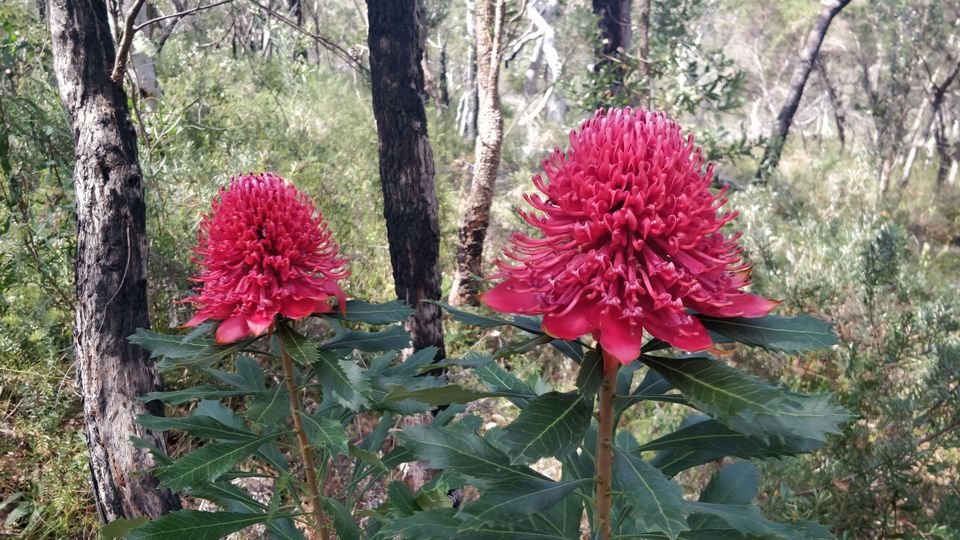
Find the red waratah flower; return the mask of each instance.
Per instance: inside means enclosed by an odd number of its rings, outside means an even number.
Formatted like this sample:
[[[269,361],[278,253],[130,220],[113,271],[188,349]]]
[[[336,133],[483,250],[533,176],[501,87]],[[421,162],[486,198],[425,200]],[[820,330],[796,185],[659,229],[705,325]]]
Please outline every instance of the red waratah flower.
[[[261,335],[273,326],[277,315],[300,319],[314,313],[324,313],[332,310],[330,299],[336,297],[341,311],[345,311],[345,296],[337,281],[348,276],[350,271],[343,269],[348,260],[337,257],[338,249],[321,215],[305,195],[278,175],[265,173],[260,175],[242,175],[233,178],[229,187],[221,190],[211,209],[201,222],[198,246],[193,250],[203,270],[192,280],[203,285],[195,289],[197,294],[184,300],[199,306],[199,312],[184,326],[195,326],[209,319],[221,321],[215,335],[217,343],[230,343],[248,336]]]
[[[763,316],[779,303],[741,290],[749,283],[749,267],[739,261],[738,234],[727,237],[719,229],[736,216],[734,212],[717,213],[727,199],[711,193],[712,164],[705,168],[701,149],[663,114],[631,109],[601,111],[570,134],[570,148],[565,154],[557,148],[543,164],[547,179],[536,176],[532,181],[542,194],[525,194],[525,200],[539,212],[519,212],[525,221],[542,232],[542,239],[516,233],[504,254],[516,263],[497,261],[500,271],[492,277],[506,279],[482,295],[483,302],[496,311],[523,314],[543,314],[543,329],[553,336],[569,340],[591,332],[608,357],[627,363],[639,357],[643,331],[685,351],[708,349],[713,344],[705,327],[690,311],[716,317]]]

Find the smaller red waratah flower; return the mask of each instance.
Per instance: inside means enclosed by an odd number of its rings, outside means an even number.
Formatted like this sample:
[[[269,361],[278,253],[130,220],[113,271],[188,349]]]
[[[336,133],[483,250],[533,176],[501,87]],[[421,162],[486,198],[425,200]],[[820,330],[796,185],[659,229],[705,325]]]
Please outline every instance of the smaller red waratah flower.
[[[525,194],[524,199],[539,212],[519,212],[525,221],[542,233],[542,239],[516,233],[504,253],[512,262],[497,261],[500,271],[491,278],[506,278],[482,295],[483,302],[496,311],[521,314],[543,314],[543,329],[552,336],[570,340],[591,332],[603,349],[606,359],[628,363],[640,355],[643,330],[677,348],[690,351],[703,350],[713,345],[708,332],[691,311],[714,317],[762,317],[779,303],[741,290],[749,284],[749,267],[740,261],[739,234],[727,237],[719,230],[736,216],[734,212],[719,213],[725,189],[716,195],[710,192],[712,165],[705,167],[701,149],[663,114],[628,109],[600,111],[570,134],[570,149],[565,153],[558,148],[542,163],[547,179],[537,176],[532,180],[541,194]]]
[[[198,246],[193,261],[202,267],[201,273],[191,279],[203,285],[195,288],[196,294],[183,301],[195,304],[200,311],[183,326],[195,326],[207,320],[221,320],[215,334],[217,343],[232,343],[248,336],[258,336],[273,328],[278,315],[298,320],[314,313],[326,313],[332,310],[331,299],[336,297],[340,311],[345,312],[345,296],[337,281],[350,275],[344,267],[348,259],[338,257],[338,249],[325,222],[308,197],[278,175],[265,173],[258,175],[241,175],[233,178],[228,188],[222,188],[212,204],[212,211],[201,220]]]

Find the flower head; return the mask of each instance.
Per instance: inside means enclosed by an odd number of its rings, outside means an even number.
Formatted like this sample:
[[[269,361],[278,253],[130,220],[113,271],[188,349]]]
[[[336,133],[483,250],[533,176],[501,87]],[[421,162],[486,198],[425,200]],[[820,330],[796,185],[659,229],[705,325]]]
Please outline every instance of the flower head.
[[[705,167],[701,150],[661,113],[628,109],[600,111],[570,134],[570,149],[565,153],[557,149],[542,163],[547,179],[537,176],[532,180],[541,194],[525,194],[525,200],[539,212],[520,212],[524,220],[543,234],[538,238],[516,233],[504,253],[512,262],[497,261],[500,270],[493,278],[506,278],[481,296],[485,304],[497,311],[524,314],[543,314],[543,330],[556,337],[570,340],[591,332],[608,356],[625,364],[639,357],[643,331],[685,351],[703,350],[713,345],[709,333],[691,311],[714,317],[762,316],[778,303],[741,290],[749,283],[749,267],[741,262],[736,234],[728,237],[719,231],[736,213],[718,211],[727,199],[709,191],[713,165]]]
[[[342,269],[348,260],[337,257],[338,249],[321,215],[305,195],[278,175],[265,173],[260,175],[241,175],[233,178],[229,187],[221,189],[210,210],[200,224],[199,240],[194,259],[203,269],[192,281],[200,283],[195,295],[184,300],[198,306],[200,311],[184,326],[194,326],[209,319],[221,321],[215,335],[217,343],[230,343],[248,336],[261,335],[273,326],[278,315],[298,320],[311,314],[332,311],[331,298],[336,297],[341,311],[345,310],[345,295],[336,281],[348,277],[349,271]]]

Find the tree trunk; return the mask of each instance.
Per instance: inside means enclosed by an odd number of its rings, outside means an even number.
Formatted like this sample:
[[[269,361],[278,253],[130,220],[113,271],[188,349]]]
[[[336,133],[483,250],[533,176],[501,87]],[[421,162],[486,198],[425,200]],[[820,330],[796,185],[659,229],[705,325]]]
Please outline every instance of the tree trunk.
[[[147,110],[152,111],[156,110],[162,95],[157,76],[154,59],[142,46],[138,47],[137,40],[145,40],[149,38],[142,32],[138,32],[130,48],[128,58],[129,68],[127,72],[132,80],[137,95],[143,99]],[[119,11],[116,16],[109,19],[113,27],[113,34],[119,39],[127,17],[136,3],[136,0],[122,0],[119,5]],[[134,19],[134,24],[139,25],[147,22],[147,3],[144,2]]]
[[[845,129],[846,119],[841,107],[840,99],[829,77],[823,57],[819,57],[816,63],[816,67],[825,87],[830,105],[833,112],[834,122],[838,132],[838,137],[841,144],[841,149],[845,148]]]
[[[440,294],[439,243],[440,239],[433,156],[427,133],[427,121],[423,102],[424,84],[421,64],[422,52],[416,0],[367,0],[369,27],[369,42],[373,109],[378,129],[380,174],[393,275],[398,297],[417,309],[407,324],[413,336],[413,349],[435,346],[440,349],[438,358],[445,356],[441,313],[436,305],[422,300],[439,300]]]
[[[138,396],[160,388],[160,381],[145,350],[126,341],[136,328],[149,326],[146,273],[147,242],[145,227],[145,205],[134,130],[130,121],[126,95],[109,78],[115,54],[104,0],[49,0],[48,7],[54,62],[60,93],[72,123],[76,159],[74,172],[78,234],[76,273],[77,308],[75,316],[74,343],[97,511],[101,521],[144,515],[154,518],[180,506],[177,497],[165,490],[158,490],[158,481],[146,471],[155,465],[149,452],[132,446],[130,437],[142,437],[163,449],[163,438],[140,427],[134,419],[141,413],[163,414],[161,404],[154,402],[145,405],[137,401]]]
[[[639,57],[638,74],[639,87],[636,91],[637,95],[636,100],[641,107],[650,108],[652,103],[650,92],[651,87],[649,77],[651,69],[650,58],[649,41],[651,6],[651,0],[639,0],[640,8],[638,15],[637,47],[637,54]]]
[[[930,116],[929,121],[922,125],[927,127],[915,135],[903,167],[899,187],[901,189],[907,186],[919,148],[923,146],[923,142],[927,140],[930,132],[938,120],[947,91],[960,74],[960,63],[959,61],[939,86],[933,79],[931,83]],[[918,122],[924,117],[924,110],[918,113]],[[936,71],[930,79],[936,78]]]
[[[623,97],[627,91],[625,86],[626,66],[624,62],[626,52],[629,48],[632,40],[631,15],[632,0],[592,0],[593,13],[598,17],[601,42],[597,50],[597,57],[596,72],[612,71],[612,80],[609,92],[612,97]]]
[[[466,21],[465,25],[468,45],[468,55],[466,67],[466,77],[464,83],[464,91],[458,103],[457,118],[458,131],[461,136],[467,139],[473,138],[477,135],[478,112],[477,71],[477,55],[474,22],[475,5],[473,0],[466,0]]]
[[[790,81],[787,96],[779,112],[756,175],[757,180],[763,182],[776,169],[794,116],[799,106],[806,83],[818,57],[820,48],[833,19],[851,0],[822,0],[822,6],[815,23],[809,34],[799,56],[799,60]]]
[[[494,187],[499,167],[503,134],[503,122],[498,89],[505,7],[503,0],[478,0],[476,12],[479,110],[478,119],[478,134],[475,144],[475,161],[472,181],[465,187],[461,202],[460,214],[459,241],[457,248],[457,268],[449,298],[450,304],[457,305],[464,303],[474,305],[478,303],[480,281],[476,278],[482,275],[483,247],[488,225]]]

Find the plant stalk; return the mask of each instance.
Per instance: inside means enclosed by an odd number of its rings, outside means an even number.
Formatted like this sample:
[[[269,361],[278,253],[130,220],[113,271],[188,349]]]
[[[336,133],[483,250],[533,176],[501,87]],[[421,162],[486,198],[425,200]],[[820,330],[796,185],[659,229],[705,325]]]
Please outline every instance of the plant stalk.
[[[601,540],[608,540],[611,535],[612,493],[613,433],[614,402],[619,364],[617,360],[604,356],[604,379],[600,389],[599,408],[599,422],[596,455],[596,495],[595,526]]]
[[[292,360],[280,341],[280,349],[286,382],[290,397],[290,407],[300,452],[304,463],[306,479],[310,494],[314,517],[321,540],[330,540],[330,533],[327,523],[327,519],[323,511],[320,489],[317,482],[316,473],[317,469],[313,453],[311,448],[299,414],[301,407],[295,378],[295,374]]]

